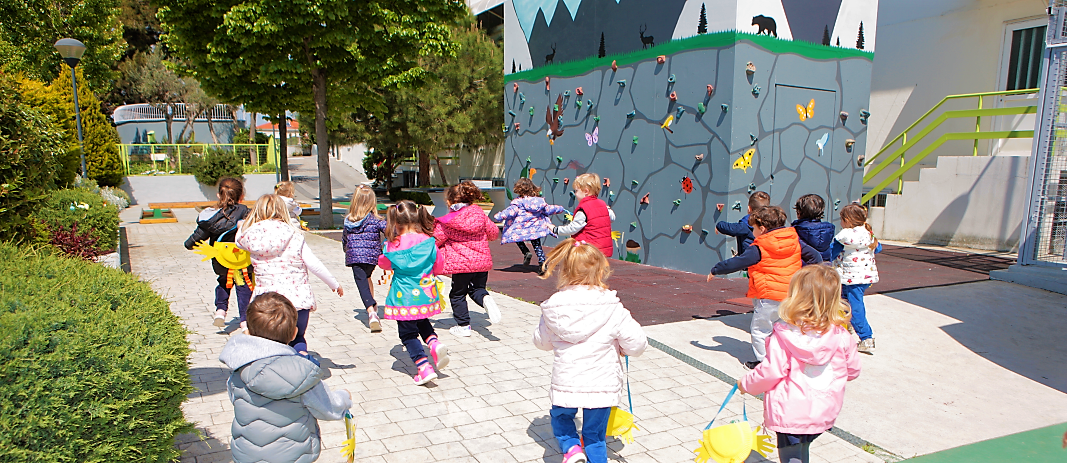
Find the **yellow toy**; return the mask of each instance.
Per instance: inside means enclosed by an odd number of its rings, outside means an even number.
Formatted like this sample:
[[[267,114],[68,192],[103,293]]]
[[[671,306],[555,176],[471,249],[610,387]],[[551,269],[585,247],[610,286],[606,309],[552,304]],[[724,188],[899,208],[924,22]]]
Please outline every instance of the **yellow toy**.
[[[634,422],[635,417],[632,413],[633,410],[632,397],[628,380],[628,356],[626,356],[627,386],[627,393],[629,401],[629,411],[616,407],[612,407],[609,417],[607,428],[607,435],[619,438],[626,443],[632,443],[635,441],[633,434],[633,430],[640,430]]]
[[[200,241],[194,247],[194,253],[204,255],[202,262],[213,258],[228,270],[226,288],[232,288],[234,284],[245,285],[254,290],[255,285],[254,280],[248,275],[248,268],[251,264],[250,253],[238,248],[235,242],[216,242],[211,246],[205,241]]]
[[[354,459],[356,444],[355,431],[356,433],[356,422],[350,411],[346,410],[344,414],[344,420],[346,431],[346,439],[340,452],[346,459],[346,463],[353,463]]]
[[[714,421],[722,411],[738,389],[736,383],[709,425],[704,429],[699,447],[692,451],[697,454],[694,462],[705,463],[710,459],[717,463],[743,463],[753,450],[765,457],[776,447],[770,442],[771,436],[759,434],[761,428],[752,429],[747,419],[747,411],[743,408],[743,421],[712,428]]]

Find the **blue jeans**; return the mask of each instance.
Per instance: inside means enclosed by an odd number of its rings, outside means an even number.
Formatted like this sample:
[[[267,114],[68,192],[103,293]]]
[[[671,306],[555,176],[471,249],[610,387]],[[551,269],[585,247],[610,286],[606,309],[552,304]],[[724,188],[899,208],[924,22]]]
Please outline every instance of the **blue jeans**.
[[[810,445],[820,434],[807,435],[799,434],[776,433],[777,437],[777,444],[779,456],[781,463],[808,463]]]
[[[864,292],[871,285],[867,284],[861,284],[857,285],[842,285],[842,297],[847,300],[851,308],[851,323],[856,333],[861,341],[873,337],[873,333],[871,328],[867,321],[863,297]]]
[[[553,406],[550,413],[553,432],[560,446],[562,453],[566,453],[572,446],[584,444],[584,451],[589,463],[607,463],[606,444],[606,433],[611,407],[603,408],[583,409],[583,422],[580,441],[579,435],[574,423],[574,419],[577,414],[578,409]]]

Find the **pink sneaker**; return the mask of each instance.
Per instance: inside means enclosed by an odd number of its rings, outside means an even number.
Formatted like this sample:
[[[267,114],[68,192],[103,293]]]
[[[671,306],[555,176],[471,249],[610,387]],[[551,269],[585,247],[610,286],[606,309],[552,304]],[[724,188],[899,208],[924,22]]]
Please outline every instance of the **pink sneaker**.
[[[583,451],[582,447],[578,445],[573,445],[563,457],[562,463],[587,463],[587,458]]]
[[[438,376],[431,365],[429,363],[425,363],[419,367],[418,372],[413,378],[415,384],[420,386],[425,384],[437,378]]]
[[[448,348],[438,340],[432,343],[429,347],[430,353],[434,364],[435,364],[437,371],[443,370],[449,363]]]

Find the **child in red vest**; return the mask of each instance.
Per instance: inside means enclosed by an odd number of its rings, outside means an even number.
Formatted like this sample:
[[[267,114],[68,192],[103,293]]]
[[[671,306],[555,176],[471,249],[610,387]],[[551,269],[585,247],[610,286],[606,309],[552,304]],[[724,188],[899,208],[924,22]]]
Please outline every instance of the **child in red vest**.
[[[551,230],[557,234],[571,235],[577,241],[582,241],[594,246],[610,259],[613,253],[613,243],[611,237],[611,223],[615,218],[613,211],[598,197],[601,187],[600,177],[594,173],[586,173],[576,177],[573,183],[575,196],[580,202],[575,209],[572,221],[568,225],[558,226],[550,226]]]
[[[819,252],[800,241],[794,228],[785,226],[788,218],[783,209],[777,206],[765,206],[750,214],[750,222],[755,238],[752,244],[737,256],[720,262],[714,266],[708,277],[708,282],[716,275],[724,275],[748,268],[749,282],[748,297],[753,299],[754,310],[750,328],[752,348],[757,360],[744,363],[749,369],[754,368],[766,357],[766,340],[773,330],[773,324],[779,320],[779,303],[786,297],[791,277],[802,267],[802,262],[822,262]]]

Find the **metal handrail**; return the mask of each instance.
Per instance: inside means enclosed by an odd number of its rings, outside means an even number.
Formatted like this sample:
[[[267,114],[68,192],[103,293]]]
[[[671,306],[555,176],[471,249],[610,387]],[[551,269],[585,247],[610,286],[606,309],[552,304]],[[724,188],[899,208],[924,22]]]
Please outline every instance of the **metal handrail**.
[[[1021,89],[1018,90],[975,93],[946,96],[864,163],[864,167],[871,165],[900,140],[901,144],[891,155],[865,174],[863,180],[868,182],[895,160],[900,159],[900,167],[878,185],[863,196],[860,202],[866,202],[893,181],[897,181],[897,194],[901,193],[903,186],[903,174],[924,158],[938,146],[949,140],[960,140],[969,139],[974,140],[973,156],[977,155],[978,139],[1019,138],[1032,137],[1033,131],[1017,131],[981,132],[981,117],[1028,114],[1036,113],[1036,106],[1023,106],[983,109],[984,97],[1032,94],[1037,93],[1041,89]],[[975,132],[945,134],[917,156],[909,161],[904,158],[907,151],[949,118],[976,117]],[[921,130],[909,143],[908,133],[948,101],[962,98],[978,98],[978,110],[946,111]]]

